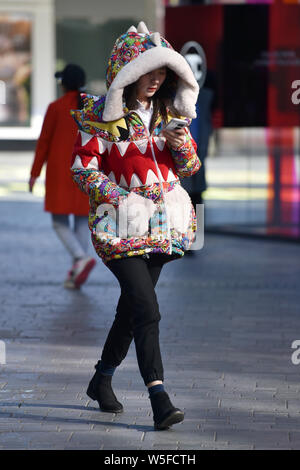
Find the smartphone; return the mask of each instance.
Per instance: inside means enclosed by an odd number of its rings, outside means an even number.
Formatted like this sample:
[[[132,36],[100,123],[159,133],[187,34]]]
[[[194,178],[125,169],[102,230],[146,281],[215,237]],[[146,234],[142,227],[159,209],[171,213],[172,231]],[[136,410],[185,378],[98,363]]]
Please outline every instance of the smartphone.
[[[186,120],[176,118],[172,118],[164,128],[164,130],[177,130],[188,126],[188,124]]]

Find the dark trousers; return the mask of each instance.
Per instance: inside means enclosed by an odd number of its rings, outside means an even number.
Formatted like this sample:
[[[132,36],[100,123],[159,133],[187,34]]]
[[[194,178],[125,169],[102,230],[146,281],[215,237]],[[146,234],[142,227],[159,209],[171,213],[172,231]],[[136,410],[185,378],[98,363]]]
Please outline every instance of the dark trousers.
[[[163,368],[159,343],[159,322],[161,318],[155,291],[155,287],[164,264],[170,260],[170,256],[162,254],[150,254],[148,259],[142,256],[120,259],[113,259],[106,264],[119,281],[121,292],[117,307],[114,321],[110,330],[103,349],[101,359],[105,364],[117,367],[126,356],[132,340],[134,339],[139,369],[145,385],[155,380],[163,380]]]

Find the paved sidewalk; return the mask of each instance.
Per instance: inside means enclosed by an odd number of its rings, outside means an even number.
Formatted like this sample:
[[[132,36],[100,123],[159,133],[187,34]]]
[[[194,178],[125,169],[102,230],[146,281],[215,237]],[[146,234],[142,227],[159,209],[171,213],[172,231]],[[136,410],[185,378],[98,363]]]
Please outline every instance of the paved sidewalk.
[[[164,268],[157,290],[161,309],[161,340],[165,371],[165,386],[176,406],[183,408],[186,414],[185,420],[168,431],[154,432],[150,403],[137,367],[134,344],[113,379],[115,392],[126,410],[120,415],[102,413],[84,393],[113,317],[119,291],[118,283],[100,261],[87,282],[79,292],[67,291],[61,286],[70,260],[51,228],[48,214],[43,213],[41,201],[32,202],[2,198],[0,202],[1,238],[0,311],[0,338],[6,345],[6,364],[0,365],[0,449],[144,449],[148,450],[223,449],[300,449],[300,366],[292,363],[292,342],[300,338],[300,300],[299,245],[223,236],[206,235],[203,249],[193,256],[171,263]]]

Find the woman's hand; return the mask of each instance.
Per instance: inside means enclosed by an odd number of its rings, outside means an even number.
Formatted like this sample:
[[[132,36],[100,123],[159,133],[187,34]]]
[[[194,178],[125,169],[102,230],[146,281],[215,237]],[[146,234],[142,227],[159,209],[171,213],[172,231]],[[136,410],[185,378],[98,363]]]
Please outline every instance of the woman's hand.
[[[33,190],[33,188],[37,178],[32,176],[31,176],[29,180],[29,192],[32,192]]]
[[[175,150],[180,147],[185,143],[185,139],[186,133],[184,129],[178,129],[176,130],[164,130],[163,129],[162,134],[166,139],[171,148]]]

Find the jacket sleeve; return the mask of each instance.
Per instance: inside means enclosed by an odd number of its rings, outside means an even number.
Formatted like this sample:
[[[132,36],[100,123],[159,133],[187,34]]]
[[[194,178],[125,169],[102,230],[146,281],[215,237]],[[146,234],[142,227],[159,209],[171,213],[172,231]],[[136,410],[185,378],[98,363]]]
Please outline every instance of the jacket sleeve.
[[[174,162],[177,174],[181,177],[188,177],[193,175],[201,168],[201,163],[196,153],[197,147],[196,143],[192,137],[188,128],[186,129],[185,143],[177,149],[175,150],[171,148],[170,149]]]
[[[82,191],[85,193],[97,203],[108,203],[118,207],[119,203],[130,193],[119,186],[108,178],[101,170],[103,156],[105,149],[101,139],[81,131],[79,131],[72,155],[72,168],[71,166],[72,177]]]
[[[56,114],[55,107],[54,103],[50,103],[46,112],[41,131],[40,136],[37,143],[33,164],[31,170],[31,176],[38,177],[45,162],[47,161],[52,139],[54,134],[56,118],[55,119]]]

